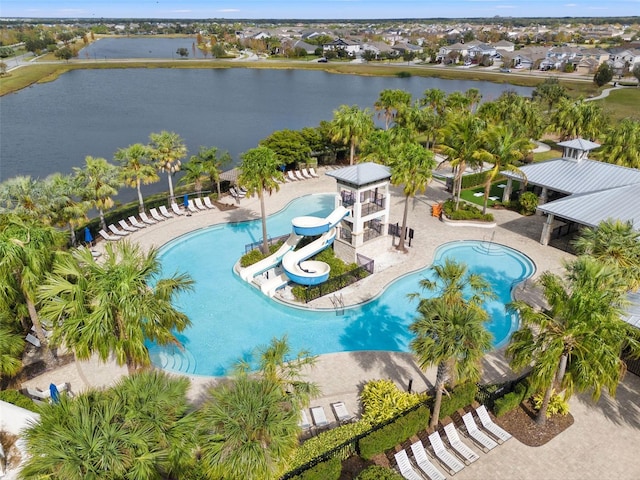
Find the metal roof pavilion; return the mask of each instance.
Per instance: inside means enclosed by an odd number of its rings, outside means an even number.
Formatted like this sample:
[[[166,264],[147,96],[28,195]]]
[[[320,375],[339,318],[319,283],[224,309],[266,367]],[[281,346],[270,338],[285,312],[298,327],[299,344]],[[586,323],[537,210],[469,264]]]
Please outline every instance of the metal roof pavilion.
[[[360,187],[374,183],[383,180],[388,180],[391,176],[391,172],[389,167],[371,162],[366,162],[326,172],[327,176],[333,177],[341,183]]]

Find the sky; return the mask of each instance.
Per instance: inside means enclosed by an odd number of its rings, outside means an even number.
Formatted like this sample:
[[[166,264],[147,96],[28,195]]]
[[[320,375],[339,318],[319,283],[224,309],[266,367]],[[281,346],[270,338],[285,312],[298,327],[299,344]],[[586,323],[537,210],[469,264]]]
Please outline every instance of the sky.
[[[99,1],[81,0],[0,0],[0,18],[27,17],[36,18],[164,18],[207,19],[211,18],[232,19],[378,19],[401,18],[464,18],[504,16],[509,17],[583,17],[640,16],[640,0],[429,0],[103,0]]]

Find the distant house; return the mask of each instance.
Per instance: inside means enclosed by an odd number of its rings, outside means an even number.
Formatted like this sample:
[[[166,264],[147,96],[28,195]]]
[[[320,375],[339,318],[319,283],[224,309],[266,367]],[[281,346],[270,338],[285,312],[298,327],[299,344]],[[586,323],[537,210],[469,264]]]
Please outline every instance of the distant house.
[[[594,74],[597,70],[600,64],[597,59],[593,58],[583,58],[579,63],[576,68],[576,72],[581,75],[587,75]]]
[[[530,47],[521,50],[514,56],[512,61],[515,68],[531,69],[538,68],[542,61],[546,59],[547,49],[546,47]]]
[[[499,52],[513,52],[515,49],[515,44],[512,42],[505,40],[501,40],[501,41],[494,43],[493,42],[493,47]]]
[[[468,56],[473,59],[480,59],[487,55],[491,57],[496,57],[498,54],[496,48],[492,46],[482,43],[478,43],[477,45],[471,46],[468,50]]]
[[[330,51],[334,51],[343,50],[351,56],[354,56],[362,51],[362,44],[340,38],[338,38],[332,42],[324,44],[322,46],[324,52]]]
[[[407,43],[397,43],[391,48],[394,50],[400,53],[400,54],[404,54],[406,52],[411,52],[415,54],[417,54],[422,53],[423,49],[423,48],[417,45],[415,45]]]
[[[370,51],[374,53],[376,59],[379,59],[381,54],[387,53],[387,54],[395,51],[391,46],[384,42],[367,42],[362,44],[362,52]]]
[[[282,49],[289,49],[291,50],[302,49],[309,55],[313,55],[318,47],[317,45],[313,45],[308,43],[301,40],[288,39],[284,39],[281,43],[282,43]]]
[[[449,58],[451,58],[455,54],[456,57],[460,56],[464,57],[468,56],[468,52],[469,46],[461,43],[455,43],[455,44],[444,46],[440,48],[436,57],[436,61],[444,61]],[[457,57],[455,61],[457,62]]]

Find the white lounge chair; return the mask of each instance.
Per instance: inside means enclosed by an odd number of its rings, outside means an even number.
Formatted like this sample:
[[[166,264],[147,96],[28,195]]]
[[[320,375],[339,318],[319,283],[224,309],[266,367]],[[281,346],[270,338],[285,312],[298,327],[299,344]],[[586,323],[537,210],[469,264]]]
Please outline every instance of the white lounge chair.
[[[125,220],[123,219],[124,220],[119,220],[119,224],[122,229],[128,232],[134,232],[138,230],[139,229],[134,226],[131,226],[127,224]]]
[[[352,421],[354,417],[348,411],[344,402],[336,402],[331,404],[334,411],[336,417],[340,423],[344,423]]]
[[[290,181],[294,182],[298,180],[293,173],[294,172],[290,170],[288,171],[287,172],[287,177]]]
[[[41,345],[41,343],[39,339],[34,335],[30,333],[28,333],[25,338],[25,340],[34,346],[39,348]]]
[[[395,459],[400,473],[405,479],[410,480],[423,480],[423,478],[413,467],[409,459],[405,450],[401,450],[395,454]]]
[[[168,211],[166,206],[165,205],[161,205],[159,208],[159,211],[161,215],[167,218],[173,218],[174,216],[173,214]]]
[[[247,190],[243,187],[238,186],[237,188],[236,186],[236,191],[240,198],[244,198],[246,196],[247,192]]]
[[[174,214],[180,216],[185,214],[180,208],[177,204],[172,202],[171,204],[171,208]]]
[[[301,410],[300,414],[300,418],[299,425],[303,430],[307,430],[308,429],[312,426],[309,420],[305,410]]]
[[[479,457],[473,450],[463,443],[459,436],[454,424],[450,422],[450,424],[445,425],[444,430],[450,445],[465,461],[468,464],[472,463],[479,459]]]
[[[429,459],[423,445],[421,441],[417,441],[411,445],[411,449],[416,463],[422,472],[431,480],[445,480],[445,477],[436,467]]]
[[[299,170],[296,170],[294,173],[296,178],[299,180],[305,180],[305,178]]]
[[[131,225],[132,225],[138,228],[139,229],[146,228],[147,225],[145,223],[138,221],[138,219],[134,216],[129,216],[128,219]]]
[[[200,210],[207,210],[207,206],[206,208],[203,203],[201,198],[195,198],[194,201],[196,207]]]
[[[187,210],[191,213],[198,213],[199,211],[195,206],[193,201],[188,201],[187,208]]]
[[[497,442],[496,442],[489,437],[478,429],[477,425],[474,420],[471,411],[462,416],[463,421],[465,425],[467,432],[472,439],[486,451],[490,450],[498,446]]]
[[[499,442],[504,442],[512,438],[512,435],[493,422],[485,406],[482,405],[476,409],[476,413],[477,413],[481,423],[484,428],[497,438]]]
[[[317,178],[319,178],[319,175],[316,173],[314,168],[312,167],[309,168],[309,173],[312,177]]]
[[[108,227],[109,231],[119,236],[126,236],[130,233],[129,232],[122,230],[119,229],[119,228],[112,224],[111,223]]]
[[[111,235],[104,230],[102,229],[98,232],[101,237],[108,241],[116,241],[120,239],[120,237]]]
[[[438,432],[437,431],[429,435],[429,440],[436,456],[450,471],[452,475],[460,471],[464,468],[464,464],[458,460],[455,456],[446,449]]]
[[[315,427],[321,427],[328,426],[329,424],[325,414],[324,407],[320,406],[315,407],[311,408],[311,413]]]
[[[151,210],[150,208],[150,213],[153,219],[154,219],[159,222],[161,222],[165,220],[165,218],[158,212],[156,208],[152,208]]]
[[[204,197],[203,201],[205,206],[210,209],[216,209],[216,207],[211,201],[210,197],[206,196],[208,197]]]
[[[313,178],[309,173],[306,168],[304,168],[301,170],[301,174],[306,178],[309,179]]]
[[[25,390],[26,394],[33,399],[47,402],[50,401],[50,391],[46,390],[46,391],[41,390],[35,387],[26,387]]]
[[[141,219],[145,224],[152,225],[158,223],[157,221],[151,218],[149,218],[145,212],[142,212],[139,214]]]

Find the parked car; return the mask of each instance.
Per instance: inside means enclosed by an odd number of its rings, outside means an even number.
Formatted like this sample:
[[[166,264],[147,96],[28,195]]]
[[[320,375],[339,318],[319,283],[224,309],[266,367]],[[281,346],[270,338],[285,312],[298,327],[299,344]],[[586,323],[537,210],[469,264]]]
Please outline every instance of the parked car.
[[[321,63],[327,63],[328,61],[328,59],[324,57],[322,57],[318,59],[318,62]]]
[[[501,67],[500,70],[500,72],[506,73],[510,73],[511,71],[511,69],[506,67]]]

